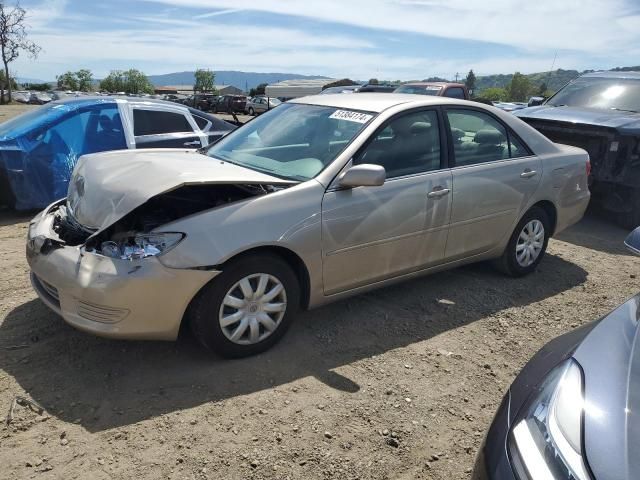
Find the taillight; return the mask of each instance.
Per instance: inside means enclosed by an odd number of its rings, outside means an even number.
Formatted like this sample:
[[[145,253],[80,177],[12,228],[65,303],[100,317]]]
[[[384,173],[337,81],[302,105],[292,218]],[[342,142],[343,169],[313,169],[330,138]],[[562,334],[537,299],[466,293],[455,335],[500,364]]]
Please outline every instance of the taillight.
[[[586,164],[586,172],[588,178],[591,174],[591,164],[590,159],[587,159]]]

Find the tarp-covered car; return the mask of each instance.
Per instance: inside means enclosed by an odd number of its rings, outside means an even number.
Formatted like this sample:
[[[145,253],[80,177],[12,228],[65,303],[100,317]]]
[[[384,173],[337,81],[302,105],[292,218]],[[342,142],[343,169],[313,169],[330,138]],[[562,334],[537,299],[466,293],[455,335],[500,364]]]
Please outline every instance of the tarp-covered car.
[[[19,210],[41,208],[66,195],[69,179],[80,155],[113,150],[143,148],[199,148],[209,145],[236,127],[231,124],[200,111],[171,103],[137,98],[85,97],[55,101],[19,116],[0,125],[0,203]]]

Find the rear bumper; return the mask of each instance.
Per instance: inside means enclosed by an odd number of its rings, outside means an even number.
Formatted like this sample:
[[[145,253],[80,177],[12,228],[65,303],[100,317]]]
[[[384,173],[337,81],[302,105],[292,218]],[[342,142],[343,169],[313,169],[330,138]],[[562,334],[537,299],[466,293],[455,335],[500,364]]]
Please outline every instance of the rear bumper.
[[[172,340],[176,338],[185,312],[191,300],[199,290],[220,272],[167,268],[155,257],[132,261],[115,259],[84,251],[82,247],[61,246],[54,243],[57,236],[51,231],[52,215],[45,212],[31,222],[27,244],[27,257],[31,270],[31,279],[34,290],[46,305],[61,316],[68,323],[78,329],[105,337],[131,339]],[[42,247],[47,238],[49,243]]]

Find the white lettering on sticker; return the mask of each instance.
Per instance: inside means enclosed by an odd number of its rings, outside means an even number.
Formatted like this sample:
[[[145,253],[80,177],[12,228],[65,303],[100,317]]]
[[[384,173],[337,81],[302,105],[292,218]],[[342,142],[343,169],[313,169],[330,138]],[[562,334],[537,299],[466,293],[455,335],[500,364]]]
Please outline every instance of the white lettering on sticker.
[[[372,117],[372,115],[367,114],[353,111],[337,110],[328,118],[350,121],[364,124],[368,122]]]

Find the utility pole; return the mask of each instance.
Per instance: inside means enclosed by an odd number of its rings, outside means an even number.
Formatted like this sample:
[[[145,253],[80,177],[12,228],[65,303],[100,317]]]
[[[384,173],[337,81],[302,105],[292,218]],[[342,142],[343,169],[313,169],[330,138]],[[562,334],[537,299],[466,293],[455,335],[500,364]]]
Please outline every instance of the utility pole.
[[[458,82],[459,76],[459,72],[456,72],[455,77],[455,82]]]

